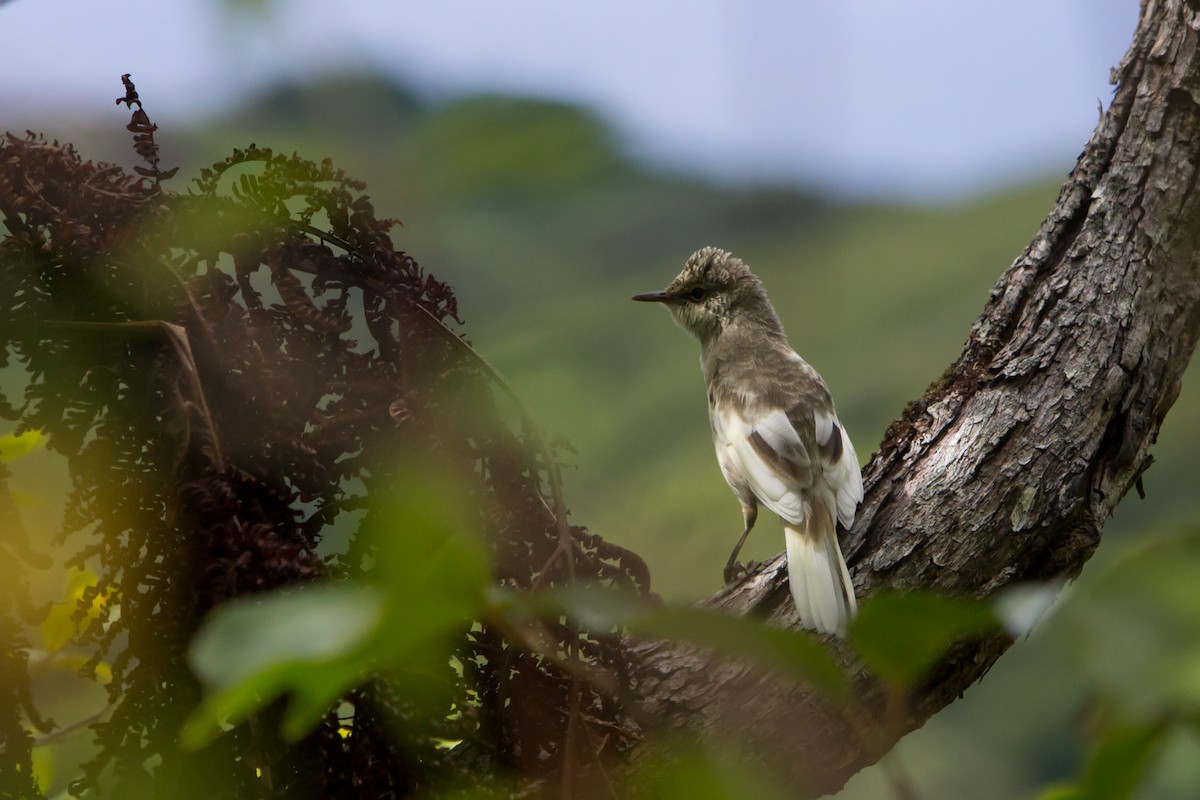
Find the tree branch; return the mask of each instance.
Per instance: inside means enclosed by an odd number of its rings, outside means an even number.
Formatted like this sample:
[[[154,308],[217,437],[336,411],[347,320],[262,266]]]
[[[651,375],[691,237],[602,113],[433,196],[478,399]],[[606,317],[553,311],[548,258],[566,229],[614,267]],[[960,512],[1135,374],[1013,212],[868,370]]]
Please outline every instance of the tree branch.
[[[1076,575],[1097,546],[1104,522],[1152,461],[1147,452],[1180,389],[1180,380],[1200,334],[1200,204],[1195,195],[1200,146],[1200,55],[1194,30],[1200,19],[1193,1],[1145,0],[1131,47],[1114,74],[1116,95],[1034,240],[997,283],[958,360],[892,425],[864,473],[867,493],[853,529],[843,536],[843,547],[860,596],[882,587],[925,588],[982,598],[1020,581],[1039,581]],[[854,772],[874,762],[899,739],[963,693],[1012,643],[995,637],[956,649],[904,708],[898,728],[885,724],[885,690],[859,667],[851,666],[866,723],[884,731],[880,746],[853,734],[843,715],[806,689],[670,642],[630,642],[646,711],[665,728],[733,737],[770,760],[795,766],[810,794],[836,791]],[[788,597],[782,554],[756,574],[717,593],[709,603],[734,614],[758,613],[778,624],[799,627]]]

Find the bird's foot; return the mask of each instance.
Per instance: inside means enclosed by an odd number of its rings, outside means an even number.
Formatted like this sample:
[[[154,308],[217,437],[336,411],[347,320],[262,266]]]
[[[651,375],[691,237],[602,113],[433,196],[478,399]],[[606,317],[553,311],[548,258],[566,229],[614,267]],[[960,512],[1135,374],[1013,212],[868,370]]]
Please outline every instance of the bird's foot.
[[[745,577],[760,569],[763,563],[752,560],[745,563],[737,562],[727,564],[724,569],[724,576],[725,584],[727,585]]]

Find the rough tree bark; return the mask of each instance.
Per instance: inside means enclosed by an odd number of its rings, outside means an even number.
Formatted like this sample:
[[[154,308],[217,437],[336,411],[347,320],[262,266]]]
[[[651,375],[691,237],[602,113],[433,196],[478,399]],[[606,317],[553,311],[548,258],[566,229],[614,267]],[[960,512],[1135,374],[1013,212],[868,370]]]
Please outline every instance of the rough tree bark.
[[[1116,95],[1034,240],[997,283],[958,360],[891,427],[865,472],[867,497],[843,545],[860,596],[882,587],[920,587],[981,598],[1019,582],[1075,575],[1099,543],[1104,522],[1152,461],[1147,451],[1175,398],[1200,330],[1200,206],[1194,192],[1200,155],[1200,1],[1144,0],[1133,43],[1113,75]],[[850,735],[844,718],[807,690],[666,641],[629,644],[639,663],[638,687],[650,716],[667,729],[708,732],[735,739],[773,760],[796,765],[813,795],[838,790],[854,772],[874,762],[899,739],[963,693],[1012,643],[998,636],[957,649],[903,708],[887,711],[883,688],[852,665],[864,720],[879,736]],[[735,614],[760,613],[786,625],[797,622],[787,599],[785,562],[779,555],[761,572],[716,594],[710,604]]]

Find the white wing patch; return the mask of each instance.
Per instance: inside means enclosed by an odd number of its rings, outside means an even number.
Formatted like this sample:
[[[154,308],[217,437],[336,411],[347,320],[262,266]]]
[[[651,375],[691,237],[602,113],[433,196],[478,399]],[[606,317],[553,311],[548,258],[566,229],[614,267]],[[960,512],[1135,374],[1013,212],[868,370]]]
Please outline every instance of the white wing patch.
[[[834,469],[826,471],[826,480],[835,493],[837,501],[837,517],[844,527],[849,528],[853,523],[858,506],[864,498],[864,489],[862,479],[862,474],[854,448],[846,431],[842,427],[841,432],[843,443],[842,457]]]
[[[795,480],[790,476],[779,472],[758,453],[750,439],[756,432],[774,450],[789,457],[798,452],[808,462],[803,446],[785,414],[781,410],[772,411],[752,424],[734,410],[727,410],[713,416],[717,457],[727,481],[736,493],[742,494],[741,489],[748,489],[760,502],[782,518],[799,524],[806,517],[807,501]]]
[[[714,443],[718,461],[727,483],[741,498],[751,493],[764,505],[786,521],[801,525],[810,512],[809,504],[819,495],[834,501],[838,520],[847,527],[853,523],[856,509],[863,497],[862,477],[854,449],[847,434],[832,414],[817,412],[814,416],[818,445],[824,445],[833,434],[842,438],[836,461],[820,462],[820,474],[826,491],[816,491],[811,478],[812,460],[784,411],[775,409],[750,421],[732,408],[713,414]],[[782,459],[798,467],[792,474],[784,473],[764,458],[752,441],[755,436]]]
[[[814,416],[817,443],[824,448],[833,433],[841,437],[841,447],[836,449],[840,455],[833,463],[823,463],[823,472],[827,485],[835,493],[838,519],[847,529],[852,525],[857,507],[864,497],[861,471],[855,451],[848,435],[840,422],[832,412],[815,411]]]
[[[831,434],[836,423],[838,422],[836,416],[831,412],[816,410],[814,414],[815,440],[819,446],[824,446],[830,439]]]

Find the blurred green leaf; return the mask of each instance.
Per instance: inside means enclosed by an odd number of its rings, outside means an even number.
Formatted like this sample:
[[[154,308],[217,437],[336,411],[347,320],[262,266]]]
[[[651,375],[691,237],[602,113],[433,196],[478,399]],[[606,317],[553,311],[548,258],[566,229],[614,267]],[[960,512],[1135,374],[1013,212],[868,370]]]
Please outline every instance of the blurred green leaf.
[[[1085,796],[1090,800],[1124,800],[1132,796],[1152,762],[1166,730],[1164,725],[1147,727],[1116,728],[1109,730],[1094,752],[1088,767],[1084,782]]]
[[[214,691],[188,719],[180,738],[185,747],[200,748],[218,735],[226,724],[237,725],[252,713],[286,692],[293,693],[285,723],[291,736],[300,735],[315,723],[321,711],[350,686],[363,667],[369,652],[368,642],[379,630],[383,612],[383,592],[365,587],[317,586],[236,601],[217,609],[195,637],[190,652],[190,664],[202,681]]]
[[[106,601],[103,595],[97,597],[85,617],[78,622],[73,619],[79,603],[86,589],[96,585],[99,580],[98,576],[89,570],[74,568],[68,576],[61,601],[51,605],[50,610],[41,626],[43,648],[49,652],[54,652],[65,646],[89,621],[100,613],[100,605]]]
[[[46,746],[38,746],[33,748],[31,756],[33,780],[39,791],[44,794],[49,790],[54,781],[54,760],[51,748]]]
[[[846,689],[845,676],[835,657],[823,643],[810,635],[776,628],[754,619],[734,617],[701,608],[665,608],[652,605],[628,594],[591,588],[579,588],[554,594],[566,613],[588,628],[625,627],[634,635],[643,638],[660,638],[688,642],[728,657],[746,659],[813,686],[832,698],[842,698]]]
[[[1200,594],[1197,590],[1197,577],[1200,573],[1200,534],[1148,537],[1101,572],[1080,583],[1056,616],[1055,624],[1082,679],[1097,687],[1107,701],[1127,722],[1148,725],[1188,709],[1200,709]]]
[[[1056,785],[1046,789],[1038,796],[1038,800],[1081,800],[1080,788],[1073,786]]]
[[[858,615],[848,629],[848,639],[865,664],[882,679],[901,688],[913,687],[953,644],[963,639],[998,632],[1000,623],[987,603],[961,598],[951,598],[920,591],[903,593],[887,591],[872,596],[864,602]]]
[[[1164,725],[1128,727],[1119,726],[1110,728],[1096,747],[1090,759],[1085,773],[1078,785],[1053,787],[1040,795],[1040,800],[1126,800],[1134,796],[1156,754],[1168,728]]]
[[[780,629],[752,619],[732,617],[696,608],[674,608],[662,610],[630,624],[631,633],[643,637],[656,637],[687,641],[730,657],[745,658],[790,677],[807,682],[833,698],[843,697],[846,687],[844,674],[832,653],[818,640],[804,633]]]
[[[31,674],[36,675],[56,671],[74,676],[81,676],[85,668],[89,669],[96,682],[106,685],[112,681],[112,672],[111,665],[107,662],[102,660],[93,664],[92,657],[81,652],[63,651],[49,653],[47,658],[37,660],[35,665],[31,663]]]
[[[35,430],[28,430],[18,435],[10,434],[0,436],[0,462],[9,462],[29,454],[44,444],[44,437],[41,431]]]
[[[623,796],[653,798],[657,800],[742,800],[749,797],[758,800],[784,800],[795,796],[795,792],[787,791],[781,782],[769,774],[761,763],[740,757],[733,745],[688,743],[659,746],[629,784]]]
[[[460,622],[479,613],[491,575],[489,553],[473,527],[469,504],[457,483],[434,470],[404,478],[405,492],[390,505],[367,519],[363,533],[380,548],[379,575],[388,590],[385,612],[390,622],[418,637],[443,629],[447,624]]]
[[[54,652],[65,646],[76,633],[76,625],[71,618],[75,607],[74,603],[64,603],[52,603],[50,610],[41,626],[43,645],[47,651]]]
[[[181,740],[192,748],[206,745],[227,725],[235,725],[282,694],[290,695],[283,721],[283,735],[295,739],[306,734],[337,699],[366,675],[386,670],[403,671],[414,699],[434,702],[437,695],[429,677],[448,663],[454,634],[483,613],[490,572],[487,550],[468,524],[467,506],[456,484],[430,468],[423,473],[406,477],[403,493],[368,517],[362,533],[374,543],[380,560],[373,574],[379,585],[321,585],[236,601],[217,609],[192,642],[191,666],[212,692],[187,721]]]
[[[365,587],[318,585],[231,602],[216,610],[193,641],[190,653],[190,666],[207,685],[221,687],[242,681],[285,662],[295,661],[314,662],[330,661],[362,645],[380,624],[383,603],[381,591]]]

